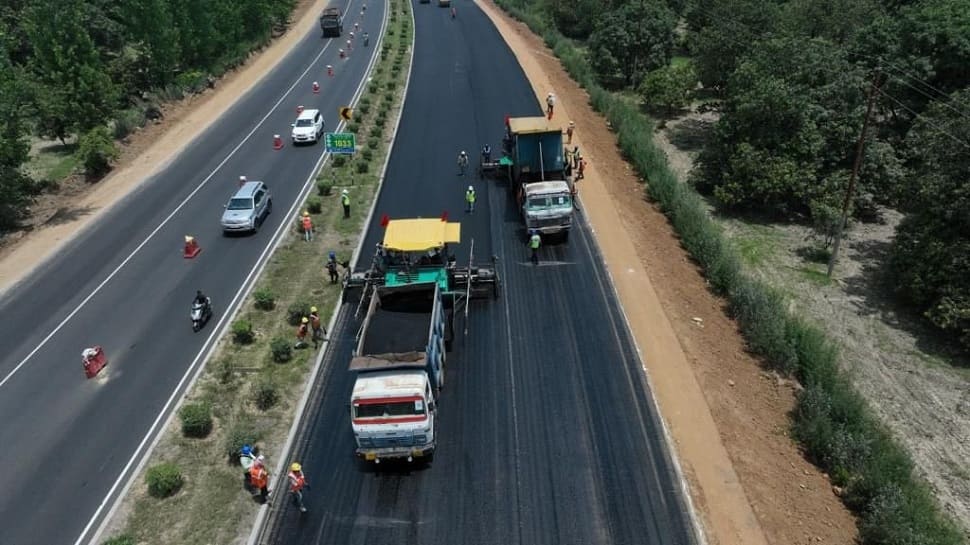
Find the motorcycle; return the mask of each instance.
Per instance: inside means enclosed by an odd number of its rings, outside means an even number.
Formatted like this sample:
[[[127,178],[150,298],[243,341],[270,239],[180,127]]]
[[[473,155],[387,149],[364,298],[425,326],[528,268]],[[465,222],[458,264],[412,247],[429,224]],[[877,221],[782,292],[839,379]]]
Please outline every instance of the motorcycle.
[[[192,323],[194,332],[198,332],[208,321],[211,318],[212,314],[211,300],[207,299],[205,304],[193,300],[190,316]]]

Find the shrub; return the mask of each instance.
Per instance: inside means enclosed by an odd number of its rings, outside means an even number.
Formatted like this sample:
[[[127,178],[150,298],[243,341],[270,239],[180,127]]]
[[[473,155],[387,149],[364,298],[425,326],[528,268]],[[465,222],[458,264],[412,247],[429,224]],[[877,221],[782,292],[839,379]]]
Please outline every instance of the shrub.
[[[379,141],[376,139],[372,138],[368,139],[368,140],[366,145],[368,149],[372,150],[376,150],[379,145]]]
[[[139,128],[144,126],[146,119],[144,111],[139,108],[131,108],[119,112],[118,116],[113,123],[113,137],[117,140],[123,139]]]
[[[361,157],[366,161],[370,162],[373,158],[373,150],[370,148],[365,148],[361,153]]]
[[[126,534],[122,534],[114,537],[102,542],[102,545],[137,545],[135,538],[130,535]]]
[[[193,70],[191,71],[183,72],[176,77],[175,83],[181,88],[190,93],[197,93],[205,89],[208,85],[208,75],[200,71]]]
[[[257,290],[253,293],[254,305],[258,309],[267,311],[272,310],[275,306],[275,294],[267,288],[262,288]]]
[[[118,151],[113,140],[106,127],[101,126],[93,128],[79,138],[77,156],[84,168],[86,175],[91,178],[99,178],[110,170],[111,164],[118,156]]]
[[[331,180],[324,179],[317,182],[317,191],[320,196],[331,196],[333,188],[333,184]]]
[[[297,326],[300,324],[303,317],[308,317],[310,313],[310,305],[303,302],[298,302],[291,305],[287,310],[287,323],[292,326]]]
[[[231,383],[235,375],[235,364],[230,358],[223,358],[218,364],[216,370],[216,377],[220,384],[226,385]]]
[[[383,135],[383,131],[382,127],[375,126],[370,129],[369,133],[369,137],[373,139],[379,138]]]
[[[278,386],[270,378],[264,377],[253,384],[252,389],[253,397],[257,408],[264,411],[268,410],[274,406],[279,400]]]
[[[306,209],[312,214],[320,214],[322,210],[322,203],[320,199],[315,197],[307,200]]]
[[[248,344],[254,341],[254,335],[252,329],[252,324],[246,320],[236,320],[232,326],[232,337],[234,342],[238,344]]]
[[[181,421],[183,434],[188,437],[204,438],[211,432],[213,423],[210,404],[203,402],[198,402],[185,405],[180,409],[179,414]]]
[[[359,99],[358,104],[360,106],[368,106],[371,104],[372,100],[370,96],[371,95],[365,95]],[[374,75],[379,75],[379,70],[378,72]]]
[[[371,83],[368,86],[368,91],[373,94],[377,93],[379,89],[379,85],[376,81]]]
[[[346,164],[347,158],[343,155],[337,155],[332,157],[332,165],[334,168],[338,168],[342,167]]]
[[[388,81],[385,88],[391,91],[395,90],[397,85],[397,82],[392,80],[393,81]]]
[[[368,104],[358,104],[357,109],[361,114],[365,115],[369,113],[371,106]],[[348,132],[356,132],[357,127],[354,124],[354,130],[350,130],[350,126],[348,126]]]
[[[384,100],[389,104],[393,103],[393,102],[395,98],[395,93],[392,91],[386,91],[384,94]]]
[[[360,129],[359,124],[355,122],[351,122],[346,125],[345,130],[347,132],[352,133],[356,133]],[[358,110],[360,109],[359,107]]]
[[[230,459],[235,459],[244,444],[254,445],[259,439],[260,435],[254,422],[250,416],[244,414],[237,416],[228,429],[223,445],[224,451]]]
[[[369,163],[362,161],[361,162],[357,162],[356,169],[357,173],[364,174],[368,172],[369,170]]]
[[[163,498],[168,497],[176,493],[182,486],[184,482],[180,469],[174,463],[168,462],[155,465],[147,470],[146,477],[146,482],[148,486],[148,491],[151,496],[158,498]]]
[[[276,337],[271,341],[270,346],[271,355],[274,362],[283,363],[290,361],[292,358],[292,348],[289,341],[284,338]]]

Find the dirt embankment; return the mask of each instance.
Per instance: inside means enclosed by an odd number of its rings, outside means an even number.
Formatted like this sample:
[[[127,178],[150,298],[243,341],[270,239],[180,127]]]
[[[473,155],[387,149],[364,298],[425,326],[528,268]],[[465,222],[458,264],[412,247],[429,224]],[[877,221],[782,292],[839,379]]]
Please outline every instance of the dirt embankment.
[[[576,123],[576,140],[589,164],[586,179],[579,184],[582,204],[602,250],[645,361],[646,369],[672,437],[710,543],[724,545],[764,543],[783,545],[815,543],[853,543],[857,534],[854,519],[834,494],[827,476],[806,461],[788,434],[790,423],[787,415],[795,403],[795,385],[768,372],[748,353],[737,326],[725,316],[724,301],[711,295],[699,270],[690,260],[663,214],[644,199],[643,184],[623,160],[605,120],[590,108],[587,94],[568,77],[558,60],[525,26],[507,17],[488,0],[478,2],[488,11],[521,63],[539,98],[549,91],[557,93],[557,114],[565,125],[570,119]]]

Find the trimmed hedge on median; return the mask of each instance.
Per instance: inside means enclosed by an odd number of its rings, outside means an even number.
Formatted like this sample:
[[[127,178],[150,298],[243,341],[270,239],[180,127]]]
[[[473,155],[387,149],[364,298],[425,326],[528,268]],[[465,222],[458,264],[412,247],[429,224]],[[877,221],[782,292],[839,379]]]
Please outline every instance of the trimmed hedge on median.
[[[737,320],[750,348],[758,353],[768,365],[795,376],[803,386],[793,416],[794,434],[811,460],[829,473],[834,484],[842,488],[842,501],[859,516],[860,540],[867,545],[956,545],[964,542],[962,535],[941,512],[925,484],[914,476],[911,458],[878,421],[838,366],[838,348],[816,327],[787,311],[784,297],[770,287],[742,272],[739,255],[707,212],[699,195],[669,170],[665,155],[651,142],[654,122],[643,115],[633,103],[598,86],[583,51],[560,34],[534,3],[526,0],[496,0],[497,4],[541,36],[558,57],[569,75],[589,92],[591,105],[610,121],[623,155],[646,181],[646,194],[659,205],[681,238],[682,245],[701,266],[714,292],[729,299],[732,317]]]

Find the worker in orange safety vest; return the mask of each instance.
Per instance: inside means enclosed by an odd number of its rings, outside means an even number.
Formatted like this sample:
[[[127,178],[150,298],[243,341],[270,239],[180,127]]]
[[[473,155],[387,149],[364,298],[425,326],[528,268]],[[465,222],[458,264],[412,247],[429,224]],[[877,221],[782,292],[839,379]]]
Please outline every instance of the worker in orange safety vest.
[[[250,469],[250,482],[254,490],[258,490],[261,502],[265,502],[269,497],[271,493],[268,489],[269,477],[268,471],[265,467],[265,460],[264,456],[260,455],[256,459]]]
[[[304,211],[302,218],[302,228],[304,233],[304,237],[305,241],[312,241],[313,233],[312,219],[311,218],[308,211]]]
[[[304,488],[309,489],[309,484],[306,480],[304,473],[303,475],[301,464],[297,462],[293,462],[290,467],[290,471],[288,475],[290,486],[290,492],[295,504],[297,505],[302,513],[308,512],[303,500],[303,492]]]
[[[297,340],[295,348],[304,348],[306,344],[305,340],[309,330],[309,318],[305,316],[301,319],[301,323],[298,327],[296,336]]]
[[[314,343],[314,348],[317,348],[319,343],[324,339],[324,335],[326,335],[326,329],[322,326],[317,307],[312,306],[310,310],[310,324],[312,331],[312,339]]]

